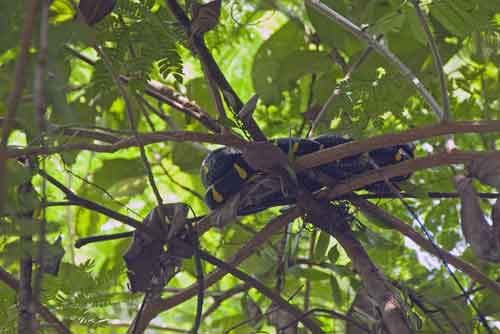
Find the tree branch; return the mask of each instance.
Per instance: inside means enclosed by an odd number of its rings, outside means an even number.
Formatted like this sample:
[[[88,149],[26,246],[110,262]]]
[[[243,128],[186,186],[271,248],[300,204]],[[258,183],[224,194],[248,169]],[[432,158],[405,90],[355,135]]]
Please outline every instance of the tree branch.
[[[137,146],[137,140],[133,137],[126,137],[113,144],[75,143],[64,144],[51,147],[30,147],[21,149],[11,148],[7,151],[7,158],[17,158],[23,156],[28,156],[47,155],[77,150],[87,150],[95,152],[101,152],[112,153],[119,150]],[[167,141],[182,142],[187,141],[218,144],[240,148],[244,147],[246,142],[242,139],[236,136],[228,134],[220,135],[186,131],[165,131],[161,132],[157,132],[141,134],[139,137],[143,144],[146,145]]]
[[[295,306],[289,303],[276,292],[274,290],[267,287],[263,284],[249,275],[241,271],[234,266],[224,262],[205,252],[200,251],[201,258],[223,270],[230,273],[251,286],[270,299],[278,306],[300,321],[308,329],[313,333],[323,333],[317,321],[310,319],[306,316],[304,316],[302,311]]]
[[[139,232],[148,235],[156,236],[154,232],[149,230],[146,226],[140,222],[132,218],[114,211],[89,200],[82,198],[77,195],[64,185],[60,182],[42,170],[38,170],[38,174],[44,178],[56,187],[65,194],[66,198],[72,203],[80,206],[100,213],[125,224],[135,228]]]
[[[48,309],[39,302],[35,302],[35,307],[40,314],[45,320],[56,328],[59,333],[67,334],[71,334],[70,330],[60,321],[58,320],[56,316],[51,313],[49,309]],[[19,282],[14,276],[7,272],[4,268],[0,267],[0,280],[9,286],[9,287],[19,293]]]
[[[382,209],[371,203],[366,200],[353,197],[350,201],[359,208],[365,214],[377,217],[390,224],[395,229],[413,241],[428,252],[444,259],[449,263],[470,277],[484,286],[490,289],[497,294],[500,295],[500,283],[494,281],[490,279],[483,273],[474,267],[442,249],[436,246],[430,241],[426,239],[413,229],[412,229],[410,224],[406,223]]]
[[[267,240],[280,231],[290,222],[301,215],[301,210],[297,209],[292,209],[273,219],[259,232],[232,256],[227,262],[230,266],[235,267],[253,254],[258,247],[267,242]],[[195,296],[198,291],[198,285],[194,284],[167,299],[162,299],[146,305],[141,316],[141,321],[137,326],[137,330],[144,330],[149,322],[153,319],[160,313],[170,309]],[[205,276],[204,283],[205,288],[208,288],[224,277],[227,273],[224,269],[218,268]]]
[[[352,178],[340,183],[331,189],[321,190],[318,196],[321,198],[327,198],[331,200],[350,193],[354,190],[362,188],[370,184],[397,176],[407,175],[419,170],[441,166],[456,164],[466,163],[479,158],[483,157],[500,158],[500,152],[473,152],[453,151],[449,153],[441,153],[421,158],[409,160],[396,164],[377,169]]]
[[[410,334],[411,332],[406,316],[406,311],[404,307],[398,300],[393,290],[394,288],[383,274],[372,261],[361,244],[354,236],[343,215],[337,212],[331,204],[316,201],[310,194],[304,191],[299,191],[298,198],[298,204],[302,209],[308,213],[308,218],[311,223],[336,239],[343,248],[351,260],[353,266],[361,277],[365,286],[369,292],[370,296],[376,301],[385,326],[391,334]]]
[[[354,141],[329,148],[305,155],[297,158],[296,163],[298,170],[306,169],[314,167],[347,157],[370,151],[374,149],[386,147],[390,145],[404,144],[412,141],[425,139],[433,137],[451,134],[468,133],[500,132],[500,121],[490,120],[492,121],[471,121],[449,122],[418,128],[408,130],[397,133],[392,133],[369,138],[362,140]]]
[[[212,78],[222,92],[226,100],[231,107],[236,117],[238,117],[238,113],[242,108],[244,104],[229,83],[215,61],[207,47],[205,45],[202,37],[193,34],[192,39],[194,49],[202,64],[207,70],[210,78]],[[187,36],[191,36],[191,22],[176,0],[165,0],[167,5],[173,14],[184,29]],[[248,117],[242,120],[246,128],[255,141],[260,141],[266,140],[266,138],[252,117]]]
[[[442,98],[443,112],[442,117],[442,121],[447,121],[450,119],[449,108],[449,101],[447,84],[446,79],[443,68],[443,64],[442,59],[440,53],[425,16],[423,12],[420,7],[419,0],[410,0],[414,6],[422,27],[426,35],[429,45],[434,61],[435,68],[439,78]]]
[[[14,87],[7,99],[7,107],[5,121],[2,128],[2,134],[0,146],[0,210],[3,210],[6,188],[6,175],[5,164],[8,157],[7,150],[8,139],[11,131],[11,124],[15,118],[17,110],[24,86],[25,82],[25,76],[28,66],[29,50],[37,14],[39,1],[37,0],[26,0],[27,9],[20,41],[20,48],[15,68],[14,83]]]
[[[416,89],[438,117],[439,119],[443,119],[443,115],[444,113],[431,94],[420,81],[405,64],[384,45],[380,43],[373,37],[355,24],[329,7],[319,0],[305,0],[305,3],[309,5],[322,14],[335,22],[360,39],[363,40],[376,51],[387,59],[396,66],[396,67],[408,80]]]

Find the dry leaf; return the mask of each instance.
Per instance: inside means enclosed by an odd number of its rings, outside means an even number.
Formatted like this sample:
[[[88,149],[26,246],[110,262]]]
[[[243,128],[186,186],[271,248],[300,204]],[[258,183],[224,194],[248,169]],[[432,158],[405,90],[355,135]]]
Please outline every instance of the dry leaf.
[[[322,106],[318,104],[313,104],[307,111],[303,113],[303,116],[305,120],[311,121],[315,120],[315,119],[322,108]]]
[[[247,294],[244,296],[243,305],[244,309],[250,324],[253,327],[258,329],[262,326],[260,326],[263,315],[263,314],[258,304]]]
[[[116,2],[115,0],[80,0],[78,7],[80,12],[84,19],[86,23],[90,26],[92,26],[97,23],[103,19],[112,11],[115,6]]]
[[[180,265],[180,259],[190,257],[193,252],[182,247],[185,244],[178,242],[172,238],[168,252],[165,251],[163,242],[169,230],[175,230],[179,232],[179,226],[185,224],[186,219],[189,208],[186,204],[182,203],[163,204],[161,210],[154,208],[143,221],[143,224],[156,232],[157,237],[153,239],[135,232],[133,240],[127,251],[123,257],[127,267],[131,292],[143,292],[150,291],[151,288],[161,288],[166,284],[175,272],[176,266]],[[161,219],[160,212],[166,216],[165,219]],[[171,223],[167,225],[162,223],[164,220]]]
[[[254,94],[241,109],[238,114],[239,118],[243,120],[252,115],[252,114],[255,110],[259,97],[257,94]]]
[[[469,172],[471,177],[477,178],[481,183],[489,185],[500,189],[500,159],[496,158],[486,157],[473,160],[472,162],[468,167]]]
[[[246,146],[243,151],[243,157],[245,160],[253,169],[261,171],[270,172],[274,171],[280,167],[286,168],[288,164],[288,158],[286,154],[277,146],[269,142],[254,142]]]
[[[266,312],[267,316],[266,317],[270,325],[276,328],[276,331],[283,334],[298,334],[298,322],[296,318],[291,314],[280,308],[277,304],[273,302],[269,307]]]
[[[463,233],[466,240],[470,245],[477,257],[487,261],[500,262],[500,249],[492,228],[487,222],[482,209],[480,206],[479,198],[475,189],[472,184],[472,179],[458,174],[454,179],[457,191],[459,193],[461,204],[460,214]]]
[[[42,261],[43,262],[41,267],[43,272],[56,276],[57,276],[59,269],[61,261],[65,253],[65,251],[62,245],[62,239],[60,235],[53,244],[47,243],[45,247],[43,256]]]
[[[222,0],[216,0],[203,5],[193,5],[192,10],[192,18],[191,31],[192,35],[201,35],[211,30],[218,24],[220,15],[221,4]]]

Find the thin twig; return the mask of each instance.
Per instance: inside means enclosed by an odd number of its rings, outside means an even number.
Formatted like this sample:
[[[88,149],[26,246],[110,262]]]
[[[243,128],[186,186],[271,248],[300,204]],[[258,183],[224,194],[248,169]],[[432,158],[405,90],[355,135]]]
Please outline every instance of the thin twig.
[[[14,83],[14,87],[7,100],[7,107],[5,121],[2,128],[2,139],[0,145],[0,210],[2,210],[4,204],[6,192],[6,172],[5,165],[7,157],[7,148],[8,140],[11,130],[11,122],[15,119],[17,110],[25,83],[25,77],[28,66],[29,50],[37,14],[39,1],[37,0],[26,0],[26,4],[29,9],[26,12],[20,43],[20,48],[15,68]]]
[[[56,328],[59,333],[67,334],[71,334],[70,330],[60,321],[57,318],[51,311],[44,306],[38,302],[35,302],[35,307],[37,311],[48,323]],[[4,269],[5,268],[0,267],[0,281],[4,282],[7,285],[12,289],[19,293],[19,288],[20,284],[18,280],[12,275]]]
[[[132,237],[134,233],[134,231],[128,231],[130,232],[113,233],[115,234],[105,235],[100,235],[87,237],[78,239],[75,243],[74,245],[76,248],[80,248],[88,244],[98,242],[115,240]]]
[[[236,286],[226,291],[219,295],[215,296],[213,296],[213,302],[206,310],[203,315],[203,319],[207,317],[216,310],[217,310],[220,305],[226,300],[234,296],[235,295],[248,290],[251,286],[248,282]]]
[[[426,18],[419,4],[420,0],[411,0],[412,4],[414,5],[415,9],[427,38],[429,45],[434,61],[435,68],[439,78],[442,98],[443,112],[441,120],[444,121],[449,121],[450,117],[449,108],[449,100],[447,84],[446,79],[444,72],[442,59],[438,48],[434,39],[428,23]]]
[[[152,324],[148,326],[149,329],[157,331],[171,332],[175,333],[179,333],[190,334],[191,332],[192,331],[173,327],[163,326],[161,326]],[[131,323],[111,322],[107,324],[107,325],[111,327],[130,327]]]
[[[168,141],[179,142],[192,141],[190,142],[209,143],[241,148],[245,147],[246,143],[242,138],[229,134],[209,134],[197,132],[185,131],[158,131],[160,132],[140,134],[139,137],[142,143],[146,145]],[[97,152],[103,152],[112,153],[119,150],[137,146],[137,141],[134,136],[124,138],[113,144],[76,143],[61,144],[61,145],[49,147],[31,147],[22,149],[14,148],[9,148],[7,155],[8,158],[17,158],[23,156],[32,156],[53,154],[77,150],[87,150]]]
[[[35,117],[37,121],[39,135],[42,145],[45,146],[45,134],[46,130],[45,117],[46,106],[45,101],[45,88],[46,66],[48,61],[48,57],[49,1],[47,0],[41,0],[40,21],[40,38],[37,63],[35,71],[34,86],[34,95]],[[46,220],[46,210],[42,208],[39,230],[38,245],[37,249],[36,262],[39,265],[34,277],[33,286],[33,298],[34,302],[38,302],[40,298],[42,286],[43,274],[43,259],[45,256],[46,230],[47,221]],[[42,204],[47,200],[47,183],[45,179],[42,181],[41,192]],[[45,169],[45,158],[41,163],[41,168]]]
[[[326,111],[337,97],[342,93],[342,85],[351,80],[352,75],[359,67],[369,56],[373,49],[371,46],[368,46],[356,61],[350,65],[347,71],[344,76],[341,80],[340,84],[333,90],[331,94],[323,105],[321,109],[314,119],[308,134],[308,137],[312,136],[315,132],[318,125],[322,117]],[[383,36],[377,37],[377,41]]]
[[[111,60],[100,46],[94,47],[104,62],[115,83],[121,94],[125,102],[125,107],[130,125],[131,130],[134,132],[134,137],[138,145],[139,150],[140,154],[142,160],[146,171],[150,186],[155,196],[159,210],[161,210],[163,204],[163,200],[156,184],[145,150],[144,146],[139,135],[137,131],[137,124],[134,118],[130,97],[128,93],[121,83],[118,75],[114,71],[112,65]],[[164,217],[166,216],[160,213],[160,217]]]
[[[168,171],[168,170],[161,161],[161,159],[158,159],[158,164],[167,178],[175,185],[196,197],[201,201],[205,201],[204,200],[203,196],[194,190],[177,181]]]
[[[194,49],[201,62],[205,66],[209,73],[209,77],[213,79],[221,91],[231,109],[236,117],[238,113],[243,107],[243,103],[227,80],[215,61],[205,44],[201,36],[193,35],[191,39]],[[176,0],[165,0],[167,5],[184,29],[187,36],[191,36],[191,24],[189,19],[182,8]],[[247,118],[242,120],[246,128],[255,141],[260,141],[266,140],[266,138],[252,117]]]
[[[112,210],[101,205],[91,201],[83,198],[77,195],[72,191],[57,180],[42,170],[38,170],[38,174],[44,178],[64,193],[66,197],[70,202],[93,211],[95,211],[132,227],[143,234],[155,236],[156,235],[140,222],[132,218]]]
[[[394,54],[388,49],[388,47],[379,42],[368,33],[348,19],[326,5],[319,0],[305,0],[306,3],[325,16],[334,21],[360,39],[364,40],[366,42],[376,51],[387,59],[396,66],[396,67],[409,82],[413,85],[440,120],[443,119],[443,111],[432,95],[410,69]]]
[[[392,227],[413,241],[428,252],[443,258],[449,263],[470,277],[484,286],[490,289],[497,294],[500,295],[500,283],[494,281],[490,279],[484,274],[470,264],[463,261],[457,257],[436,246],[430,241],[424,238],[411,227],[411,225],[405,222],[365,200],[353,198],[351,202],[362,210],[363,213],[378,217],[391,224]]]

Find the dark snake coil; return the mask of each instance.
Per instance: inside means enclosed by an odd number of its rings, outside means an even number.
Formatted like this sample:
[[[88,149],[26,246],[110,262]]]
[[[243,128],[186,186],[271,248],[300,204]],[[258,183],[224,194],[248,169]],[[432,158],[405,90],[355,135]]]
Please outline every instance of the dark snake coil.
[[[247,162],[243,159],[241,151],[228,147],[221,147],[209,153],[202,163],[200,171],[202,182],[206,189],[205,202],[212,210],[221,206],[230,198],[241,191],[250,182],[259,182],[255,180],[266,175],[251,168]],[[319,171],[340,182],[378,167],[382,167],[398,163],[402,161],[414,158],[414,146],[410,144],[404,144],[373,150],[365,154],[354,155],[334,162],[319,166],[309,171],[301,172],[297,175],[301,186],[312,192],[318,190],[323,186],[314,178],[314,171]],[[296,157],[352,141],[352,140],[333,134],[320,136],[311,140],[299,138],[279,138],[271,141],[285,153],[289,154],[290,148]],[[295,200],[278,190],[276,190],[270,194],[263,191],[257,191],[250,203],[243,204],[238,210],[239,215],[251,214],[277,205],[292,204]],[[389,186],[382,181],[378,181],[363,188],[367,190],[376,193],[390,192]],[[390,181],[394,183],[402,182],[410,177],[410,174],[391,178]]]

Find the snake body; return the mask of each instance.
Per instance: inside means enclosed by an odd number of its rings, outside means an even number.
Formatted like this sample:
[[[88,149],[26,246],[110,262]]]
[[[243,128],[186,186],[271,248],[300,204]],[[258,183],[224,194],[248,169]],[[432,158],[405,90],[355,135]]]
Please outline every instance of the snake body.
[[[200,172],[202,182],[206,189],[204,200],[210,209],[216,209],[222,206],[230,198],[244,189],[246,185],[255,184],[259,187],[257,191],[252,191],[251,200],[244,203],[238,211],[239,215],[243,215],[258,212],[272,206],[294,203],[294,198],[284,193],[277,182],[272,183],[272,178],[265,179],[267,175],[253,169],[244,159],[241,151],[228,147],[221,147],[209,153],[203,161]],[[374,150],[364,154],[358,154],[320,166],[310,171],[301,172],[297,175],[302,186],[312,192],[316,191],[323,186],[314,178],[314,171],[319,171],[340,182],[378,167],[382,167],[398,163],[402,161],[414,158],[414,144],[402,144]],[[323,149],[343,144],[353,140],[334,134],[327,134],[313,139],[293,138],[278,138],[271,142],[276,145],[287,155],[297,157]],[[367,186],[363,189],[376,193],[391,191],[385,182],[381,181]],[[411,175],[404,175],[391,178],[390,182],[397,183],[407,180]]]

